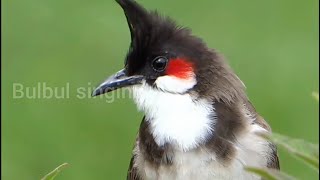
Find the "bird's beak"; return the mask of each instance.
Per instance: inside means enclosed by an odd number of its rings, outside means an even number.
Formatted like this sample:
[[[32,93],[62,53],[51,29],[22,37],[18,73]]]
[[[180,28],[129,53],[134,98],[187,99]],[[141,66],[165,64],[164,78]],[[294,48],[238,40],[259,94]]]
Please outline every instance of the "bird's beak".
[[[103,82],[92,92],[92,96],[97,96],[105,93],[110,92],[119,88],[125,87],[138,84],[141,84],[143,79],[144,79],[142,75],[138,75],[128,76],[125,74],[125,69],[122,69],[113,75],[108,78]]]

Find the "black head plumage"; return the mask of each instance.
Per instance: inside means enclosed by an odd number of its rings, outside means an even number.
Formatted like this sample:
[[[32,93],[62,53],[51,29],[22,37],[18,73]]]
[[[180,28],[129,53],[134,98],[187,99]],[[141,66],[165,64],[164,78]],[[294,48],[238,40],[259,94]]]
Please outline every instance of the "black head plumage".
[[[139,5],[136,1],[130,0],[116,0],[119,5],[121,6],[124,11],[130,31],[131,37],[131,44],[126,59],[125,64],[129,75],[137,73],[144,73],[145,75],[154,76],[154,72],[147,72],[142,69],[146,64],[151,62],[156,56],[168,56],[168,58],[184,54],[191,48],[196,52],[197,48],[206,48],[205,44],[198,38],[191,36],[190,30],[186,28],[177,25],[173,20],[168,17],[161,16],[157,11],[149,11]],[[196,53],[189,53],[191,55]]]
[[[229,102],[239,98],[245,97],[243,84],[220,55],[213,50],[208,48],[206,44],[199,38],[192,35],[190,29],[179,26],[171,19],[160,15],[155,11],[148,11],[133,0],[115,0],[122,8],[125,14],[130,31],[131,37],[131,44],[125,62],[125,68],[127,76],[136,75],[142,75],[152,84],[157,77],[164,75],[164,72],[157,72],[152,69],[152,63],[154,59],[160,56],[164,56],[169,60],[178,57],[184,57],[190,61],[194,66],[194,71],[198,83],[193,89],[200,96],[205,96],[209,98],[218,99]]]

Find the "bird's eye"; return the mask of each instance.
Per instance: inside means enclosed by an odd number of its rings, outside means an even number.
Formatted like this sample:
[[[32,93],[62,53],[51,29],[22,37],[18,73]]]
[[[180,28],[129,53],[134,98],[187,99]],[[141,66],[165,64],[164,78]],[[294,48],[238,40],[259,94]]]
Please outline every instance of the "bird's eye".
[[[163,71],[166,67],[167,65],[168,59],[165,57],[160,56],[160,57],[155,58],[152,63],[152,66],[154,70],[159,72]]]

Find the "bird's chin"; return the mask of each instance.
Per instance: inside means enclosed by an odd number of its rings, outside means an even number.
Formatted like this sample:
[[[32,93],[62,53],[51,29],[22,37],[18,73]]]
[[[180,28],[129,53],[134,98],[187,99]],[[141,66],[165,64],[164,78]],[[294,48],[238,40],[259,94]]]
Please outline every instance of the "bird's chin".
[[[130,86],[131,92],[132,97],[139,111],[143,111],[146,115],[152,116],[154,111],[150,110],[150,106],[151,107],[157,108],[155,104],[162,104],[171,103],[174,99],[179,98],[185,96],[189,96],[188,91],[188,90],[194,86],[194,82],[189,82],[184,84],[180,84],[182,86],[183,87],[178,88],[178,87],[169,88],[169,89],[165,86],[161,86],[162,84],[156,84],[156,82],[161,83],[164,81],[164,78],[159,81],[159,77],[153,86],[149,84],[144,81],[140,84]],[[162,103],[156,103],[158,102],[164,102]],[[179,85],[179,84],[176,84],[177,87]]]
[[[197,83],[195,76],[190,76],[189,78],[185,79],[178,78],[174,76],[161,76],[163,77],[158,77],[156,81],[155,80],[156,87],[162,90],[163,91],[176,94],[184,94],[189,90],[193,88]]]

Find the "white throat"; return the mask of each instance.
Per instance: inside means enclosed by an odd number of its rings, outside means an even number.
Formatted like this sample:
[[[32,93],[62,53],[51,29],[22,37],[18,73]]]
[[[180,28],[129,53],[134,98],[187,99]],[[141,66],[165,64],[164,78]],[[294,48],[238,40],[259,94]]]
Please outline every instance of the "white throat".
[[[212,103],[207,102],[204,100],[193,101],[192,97],[188,94],[174,94],[155,89],[145,83],[141,85],[137,85],[133,87],[133,96],[139,110],[141,110],[146,114],[146,120],[150,121],[151,131],[156,143],[160,146],[169,143],[174,145],[181,150],[186,151],[196,147],[202,142],[204,142],[213,131],[212,127],[215,122],[215,113],[212,108]]]

